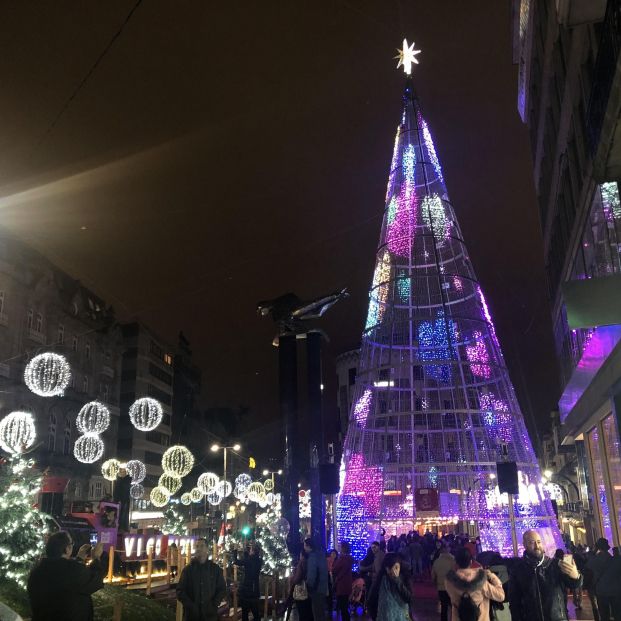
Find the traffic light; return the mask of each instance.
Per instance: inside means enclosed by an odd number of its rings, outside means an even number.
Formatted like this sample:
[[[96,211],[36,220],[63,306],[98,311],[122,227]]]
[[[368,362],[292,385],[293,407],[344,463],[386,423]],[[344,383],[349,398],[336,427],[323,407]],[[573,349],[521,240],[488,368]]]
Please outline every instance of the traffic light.
[[[250,535],[252,529],[251,528],[249,525],[245,525],[242,529],[241,531],[243,536],[246,537],[249,535]]]

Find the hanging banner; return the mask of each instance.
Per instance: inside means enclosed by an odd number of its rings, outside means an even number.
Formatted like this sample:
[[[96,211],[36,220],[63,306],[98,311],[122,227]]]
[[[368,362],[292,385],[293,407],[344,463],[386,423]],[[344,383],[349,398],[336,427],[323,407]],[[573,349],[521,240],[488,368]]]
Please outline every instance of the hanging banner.
[[[439,499],[438,490],[434,488],[420,488],[415,490],[415,502],[416,516],[417,518],[430,517],[435,517],[439,516]]]

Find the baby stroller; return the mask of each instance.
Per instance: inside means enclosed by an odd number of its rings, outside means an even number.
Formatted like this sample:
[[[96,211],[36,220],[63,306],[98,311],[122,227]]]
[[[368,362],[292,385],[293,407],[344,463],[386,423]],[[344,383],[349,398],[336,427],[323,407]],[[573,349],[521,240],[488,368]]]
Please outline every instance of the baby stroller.
[[[365,582],[362,577],[358,577],[353,580],[352,585],[352,590],[349,601],[350,607],[356,612],[359,607],[364,611],[366,595],[365,590]]]

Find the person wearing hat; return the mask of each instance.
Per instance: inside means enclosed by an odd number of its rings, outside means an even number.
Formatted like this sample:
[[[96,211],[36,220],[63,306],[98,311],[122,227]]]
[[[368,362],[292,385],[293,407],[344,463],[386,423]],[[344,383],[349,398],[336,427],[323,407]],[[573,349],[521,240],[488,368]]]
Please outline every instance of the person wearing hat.
[[[608,551],[610,547],[607,538],[599,538],[595,545],[596,554],[589,560],[587,567],[593,574],[592,582],[601,621],[609,621],[612,615],[615,620],[621,619],[621,558],[611,556]]]

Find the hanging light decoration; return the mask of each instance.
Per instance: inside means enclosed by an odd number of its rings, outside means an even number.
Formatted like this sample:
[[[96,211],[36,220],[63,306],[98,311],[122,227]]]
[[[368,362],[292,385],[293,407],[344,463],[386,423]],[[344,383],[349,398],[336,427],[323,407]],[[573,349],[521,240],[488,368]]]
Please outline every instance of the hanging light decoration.
[[[130,487],[130,497],[136,500],[140,499],[144,496],[145,490],[144,486],[140,483],[132,483]]]
[[[110,421],[110,411],[105,405],[97,401],[93,401],[84,405],[80,410],[76,418],[76,426],[80,433],[94,433],[101,434],[109,427]]]
[[[219,477],[215,474],[210,472],[205,472],[198,477],[197,483],[197,487],[205,494],[209,493],[215,489],[219,481]]]
[[[26,366],[24,373],[24,380],[28,388],[34,393],[40,396],[45,397],[62,396],[69,384],[71,379],[71,372],[70,367],[65,357],[59,354],[48,352],[36,356],[30,360]]]
[[[235,482],[235,486],[239,491],[239,493],[243,493],[252,482],[252,478],[249,474],[243,473],[236,477]]]
[[[104,450],[104,444],[100,437],[96,434],[88,433],[79,437],[76,441],[74,447],[74,455],[76,459],[82,463],[93,463],[97,461],[102,457]]]
[[[233,489],[232,484],[228,481],[224,480],[220,480],[217,485],[214,491],[215,491],[223,498],[227,497],[231,494]]]
[[[265,489],[262,483],[258,482],[254,482],[248,486],[247,493],[249,499],[253,502],[259,502],[260,497],[265,494]]]
[[[146,468],[144,463],[139,460],[129,460],[125,465],[125,467],[133,483],[142,483],[146,477]]]
[[[275,497],[273,493],[270,492],[266,494],[266,502],[270,505],[272,505],[274,503]]]
[[[136,429],[147,432],[155,429],[161,422],[163,418],[163,409],[160,403],[155,399],[149,397],[145,397],[136,400],[131,406],[129,410],[129,414],[130,420]]]
[[[151,490],[150,497],[151,504],[156,507],[162,507],[166,505],[170,499],[170,495],[168,491],[164,488],[160,486],[157,486]]]
[[[182,482],[180,478],[164,473],[159,478],[158,485],[169,491],[171,495],[175,494],[182,487]]]
[[[26,412],[16,411],[10,413],[0,421],[0,448],[9,453],[21,453],[28,449],[34,444],[36,437],[36,432],[34,420],[32,414]]]
[[[181,495],[180,500],[181,504],[186,505],[186,506],[191,504],[192,503],[192,499],[190,493],[186,492],[185,492]]]
[[[263,484],[266,491],[272,491],[274,487],[274,481],[273,483],[272,479],[266,479]]]
[[[210,504],[215,506],[216,505],[220,504],[223,498],[217,491],[214,491],[208,494],[207,495],[207,499],[209,503]]]
[[[103,476],[106,480],[112,481],[116,480],[121,465],[118,460],[113,458],[114,459],[109,459],[104,462],[101,467],[101,471]]]
[[[202,491],[198,488],[196,487],[189,492],[192,502],[198,502],[202,499],[204,495]]]
[[[162,458],[162,467],[165,473],[173,476],[179,478],[186,476],[190,473],[194,465],[194,457],[187,447],[179,445],[175,445],[166,450]]]

